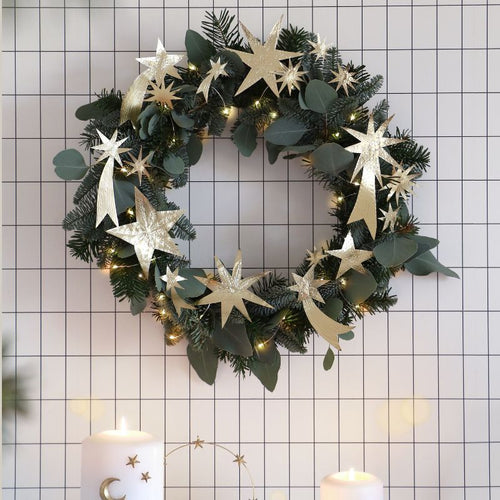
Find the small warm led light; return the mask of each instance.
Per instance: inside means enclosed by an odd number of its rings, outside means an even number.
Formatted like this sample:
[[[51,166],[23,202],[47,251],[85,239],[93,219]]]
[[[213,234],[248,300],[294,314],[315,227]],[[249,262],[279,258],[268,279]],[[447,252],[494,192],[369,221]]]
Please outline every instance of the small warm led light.
[[[170,340],[175,340],[177,338],[174,334],[170,334],[169,337]]]
[[[224,107],[222,110],[222,114],[225,116],[229,116],[230,112],[231,112],[231,108],[229,107]]]
[[[166,314],[166,310],[164,309],[161,310],[161,315],[165,315]]]
[[[128,208],[130,209],[127,209],[127,214],[131,216],[135,215],[134,214],[134,210],[132,208]]]
[[[361,184],[357,181],[356,180],[353,184],[356,186],[359,186]]]
[[[258,108],[259,106],[260,108],[260,104],[261,104],[259,100],[257,100],[254,102],[254,106]]]
[[[139,278],[143,278],[143,274],[141,273],[139,273],[138,276]]]
[[[340,281],[341,286],[345,287],[344,286],[348,283],[347,282],[345,278],[341,278]]]
[[[193,71],[197,70],[197,68],[194,64],[190,62],[188,65],[189,70]]]
[[[337,202],[342,202],[344,198],[342,197],[344,196],[338,196],[337,198]]]
[[[337,139],[340,137],[340,132],[336,132],[332,134],[333,137]]]
[[[277,118],[278,115],[276,111],[272,111],[270,114],[270,117],[273,119]]]
[[[265,347],[265,344],[261,342],[258,345],[257,343],[257,348],[261,350]]]
[[[165,295],[163,294],[159,294],[158,296],[158,300],[161,301],[165,300]]]
[[[112,269],[117,269],[119,266],[116,264],[115,263],[112,267]]]
[[[356,118],[356,116],[353,112],[350,116],[350,121],[354,121]]]

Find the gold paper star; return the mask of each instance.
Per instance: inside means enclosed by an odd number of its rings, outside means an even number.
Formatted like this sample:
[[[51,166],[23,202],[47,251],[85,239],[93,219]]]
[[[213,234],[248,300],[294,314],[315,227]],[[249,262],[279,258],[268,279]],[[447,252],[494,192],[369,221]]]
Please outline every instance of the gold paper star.
[[[394,232],[398,217],[399,207],[397,207],[395,211],[390,203],[389,206],[388,211],[384,211],[383,209],[378,209],[382,212],[383,216],[378,219],[385,222],[384,223],[382,231],[385,231],[388,226],[392,232]]]
[[[316,60],[325,58],[327,54],[327,52],[330,47],[326,42],[326,39],[322,41],[320,35],[316,33],[317,42],[309,41],[308,42],[313,48],[313,50],[309,53],[314,54],[315,54],[316,58]]]
[[[310,264],[310,266],[313,266],[317,264],[328,255],[324,253],[323,248],[320,248],[318,251],[314,246],[313,251],[307,250],[308,257],[306,257],[306,260],[308,260]]]
[[[305,81],[301,78],[307,72],[299,70],[301,64],[300,62],[295,66],[292,65],[291,61],[288,61],[288,66],[281,63],[282,71],[282,75],[277,80],[278,83],[283,83],[280,87],[279,92],[281,93],[286,86],[288,90],[290,96],[291,95],[293,88],[300,89],[299,83],[303,83]]]
[[[328,283],[328,280],[318,279],[314,279],[315,266],[312,266],[303,277],[292,272],[292,276],[296,284],[289,287],[289,289],[298,293],[298,298],[300,301],[304,301],[310,298],[322,303],[325,303],[317,288]]]
[[[232,461],[238,464],[238,466],[245,465],[246,463],[246,461],[244,459],[244,455],[235,454],[235,460]]]
[[[354,83],[358,83],[358,79],[354,78],[354,74],[349,71],[347,67],[338,66],[338,71],[336,72],[332,70],[332,72],[335,78],[328,82],[331,83],[337,83],[336,91],[338,91],[341,86],[343,88],[346,95],[349,95],[349,87],[354,88]]]
[[[390,191],[387,197],[387,201],[395,194],[396,203],[399,204],[399,200],[401,196],[406,201],[409,195],[413,194],[413,189],[416,183],[412,180],[419,176],[419,174],[411,174],[413,167],[404,169],[398,164],[394,169],[387,186]]]
[[[235,95],[238,95],[262,79],[266,82],[268,86],[277,97],[279,93],[275,75],[282,72],[281,60],[288,59],[302,55],[301,53],[277,50],[276,46],[281,28],[281,18],[273,27],[266,42],[263,44],[241,23],[242,28],[248,40],[252,53],[245,52],[233,49],[228,49],[240,56],[241,60],[251,68]]]
[[[187,279],[178,275],[179,269],[174,270],[176,271],[171,271],[167,264],[166,270],[166,274],[160,277],[162,280],[166,282],[166,291],[170,291],[170,296],[175,308],[178,315],[180,315],[183,309],[194,309],[196,308],[187,302],[177,293],[176,288],[183,289],[183,288],[179,283],[180,281],[184,281]]]
[[[183,214],[183,210],[176,210],[156,211],[151,205],[146,197],[135,187],[135,196],[136,222],[124,225],[108,230],[107,232],[133,245],[140,264],[146,278],[148,277],[150,263],[155,249],[175,255],[181,255],[176,245],[173,241],[169,233],[176,222]]]
[[[142,146],[141,146],[139,154],[137,158],[130,153],[129,152],[129,157],[133,160],[130,162],[126,162],[127,166],[133,167],[131,171],[127,173],[127,177],[137,172],[140,186],[142,183],[142,176],[144,173],[149,179],[150,175],[147,169],[151,166],[148,163],[149,160],[153,155],[155,153],[151,152],[144,158],[142,158]]]
[[[221,63],[220,56],[216,62],[210,60],[211,68],[207,73],[205,77],[197,89],[197,93],[203,93],[206,102],[208,100],[209,90],[212,82],[216,80],[220,76],[228,76],[224,69],[228,63]]]
[[[135,456],[131,457],[129,455],[128,460],[129,460],[126,464],[126,466],[131,465],[133,469],[137,463],[142,463],[137,459],[138,455],[136,454]]]
[[[242,313],[246,319],[251,320],[244,304],[243,299],[265,307],[272,308],[272,306],[256,295],[247,289],[268,273],[261,273],[255,276],[245,278],[241,279],[242,265],[242,258],[241,251],[238,250],[233,267],[232,274],[230,274],[218,257],[215,257],[216,266],[218,271],[220,282],[211,278],[195,277],[213,292],[198,301],[198,304],[203,305],[221,302],[221,314],[222,328],[225,325],[233,308],[237,308]]]
[[[97,132],[102,142],[100,145],[93,146],[91,148],[102,152],[100,157],[95,161],[99,162],[105,159],[110,158],[114,159],[122,167],[122,162],[120,154],[130,151],[130,148],[120,148],[119,146],[129,138],[127,137],[117,141],[117,136],[118,132],[117,128],[109,140],[104,134],[102,134],[98,129]]]
[[[199,436],[197,436],[197,439],[191,443],[194,444],[195,449],[199,448],[203,448],[203,444],[205,443],[205,440],[201,440]]]
[[[169,108],[169,109],[173,109],[173,100],[180,100],[181,98],[176,96],[177,91],[176,89],[172,90],[173,82],[170,83],[166,88],[162,81],[159,86],[155,82],[151,82],[152,90],[148,91],[152,95],[144,101],[151,102],[155,102]]]
[[[175,78],[180,79],[181,78],[177,70],[174,65],[181,61],[183,57],[182,55],[168,55],[161,41],[158,38],[156,51],[156,55],[152,57],[137,58],[136,60],[149,68],[145,72],[146,76],[151,80],[154,78],[157,83],[163,83],[166,75],[167,74]]]
[[[337,279],[347,272],[348,270],[353,269],[361,273],[367,272],[361,264],[372,257],[372,251],[360,250],[355,248],[351,232],[349,231],[345,238],[342,248],[339,250],[328,250],[327,253],[341,259],[341,261],[337,275]]]
[[[152,479],[152,478],[149,474],[149,472],[145,472],[147,473],[141,473],[142,476],[141,481],[145,481],[147,484],[148,480]]]

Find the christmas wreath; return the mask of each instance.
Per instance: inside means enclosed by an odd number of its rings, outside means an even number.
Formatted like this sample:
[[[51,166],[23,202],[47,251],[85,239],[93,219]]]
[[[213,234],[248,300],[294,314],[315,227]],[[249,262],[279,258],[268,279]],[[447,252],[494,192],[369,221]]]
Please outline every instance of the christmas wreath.
[[[73,231],[68,243],[72,255],[87,262],[95,259],[99,267],[108,269],[115,298],[129,300],[133,315],[144,310],[149,300],[155,316],[163,324],[167,345],[186,339],[189,361],[203,381],[214,383],[219,360],[230,363],[236,373],[254,373],[269,391],[274,389],[280,365],[279,347],[303,354],[314,331],[340,350],[340,340],[352,339],[351,323],[365,314],[385,311],[397,301],[389,287],[390,277],[403,268],[417,276],[437,272],[457,276],[438,262],[431,252],[439,241],[419,234],[418,223],[406,204],[417,179],[428,166],[430,153],[411,139],[407,131],[389,132],[388,104],[384,99],[369,110],[366,105],[382,86],[382,76],[371,77],[363,66],[343,63],[337,50],[317,35],[298,27],[282,28],[279,20],[263,44],[242,23],[243,39],[234,18],[225,10],[219,14],[209,13],[202,25],[204,36],[189,29],[186,34],[187,64],[178,66],[184,56],[168,54],[159,40],[155,56],[137,59],[145,67],[124,96],[118,91],[102,92],[96,100],[77,109],[76,117],[86,121],[82,143],[97,156],[91,169],[76,149],[63,150],[53,159],[57,175],[66,180],[82,180],[74,196],[75,207],[64,219],[63,228]],[[201,159],[204,136],[220,136],[233,107],[239,112],[232,128],[232,139],[241,154],[249,157],[256,147],[258,134],[263,134],[270,165],[282,154],[285,159],[300,158],[308,173],[332,193],[332,238],[319,249],[311,249],[293,276],[293,283],[272,271],[242,278],[242,252],[237,253],[231,270],[215,256],[215,273],[189,267],[189,260],[180,253],[174,239],[194,240],[196,232],[182,210],[168,199],[168,192],[188,183],[189,169]],[[323,363],[327,370],[332,366],[335,354],[329,347]]]

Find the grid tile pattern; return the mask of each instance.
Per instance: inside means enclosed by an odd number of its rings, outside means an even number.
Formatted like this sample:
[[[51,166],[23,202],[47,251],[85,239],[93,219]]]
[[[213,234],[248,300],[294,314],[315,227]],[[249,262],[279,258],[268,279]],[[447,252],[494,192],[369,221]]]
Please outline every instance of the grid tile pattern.
[[[387,500],[500,500],[500,341],[494,326],[500,317],[500,215],[495,202],[500,195],[500,130],[495,113],[500,104],[500,2],[479,0],[195,0],[4,0],[3,5],[3,232],[4,336],[11,341],[11,353],[4,365],[27,377],[28,415],[15,418],[3,449],[3,495],[6,500],[79,500],[80,441],[91,433],[113,427],[123,414],[131,426],[163,436],[167,450],[198,435],[244,453],[255,479],[258,499],[319,500],[319,481],[326,473],[351,467],[368,470],[383,478]],[[54,153],[66,147],[77,147],[81,125],[72,112],[103,87],[127,88],[139,69],[134,57],[151,54],[160,36],[170,52],[182,52],[185,29],[198,29],[206,9],[228,7],[255,33],[265,37],[277,16],[320,33],[341,49],[344,59],[366,64],[369,71],[386,77],[381,96],[389,98],[397,123],[409,126],[417,140],[431,149],[433,167],[421,181],[413,205],[426,235],[440,237],[439,258],[460,273],[461,281],[440,277],[414,278],[403,274],[393,282],[400,301],[390,313],[369,317],[357,325],[357,337],[345,346],[331,373],[322,371],[325,343],[316,337],[307,356],[284,355],[278,387],[271,395],[252,377],[239,381],[222,365],[215,386],[206,386],[190,371],[183,346],[165,349],[160,331],[148,314],[131,318],[126,305],[114,301],[105,275],[65,254],[65,235],[58,225],[70,206],[75,184],[57,180],[50,163]],[[246,268],[277,268],[286,272],[300,261],[305,249],[329,235],[326,195],[305,178],[299,164],[283,161],[267,166],[262,142],[251,159],[241,158],[227,136],[207,142],[202,162],[193,168],[190,186],[174,194],[196,225],[199,239],[183,248],[196,266],[212,266],[213,253],[230,262],[238,245],[243,249]],[[197,455],[187,451],[168,463],[166,497],[180,500],[249,498],[249,481],[213,449]]]

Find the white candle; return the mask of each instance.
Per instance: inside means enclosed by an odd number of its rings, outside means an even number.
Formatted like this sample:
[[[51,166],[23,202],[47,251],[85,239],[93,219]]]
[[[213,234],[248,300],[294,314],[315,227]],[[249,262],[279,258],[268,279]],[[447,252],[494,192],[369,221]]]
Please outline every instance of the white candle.
[[[322,480],[320,490],[320,500],[383,500],[383,482],[375,476],[365,472],[354,471],[352,468],[350,471],[340,472],[327,476]]]
[[[156,500],[162,500],[164,496],[163,488],[164,484],[164,466],[163,443],[146,432],[122,430],[111,430],[95,434],[85,439],[82,444],[81,500]]]

